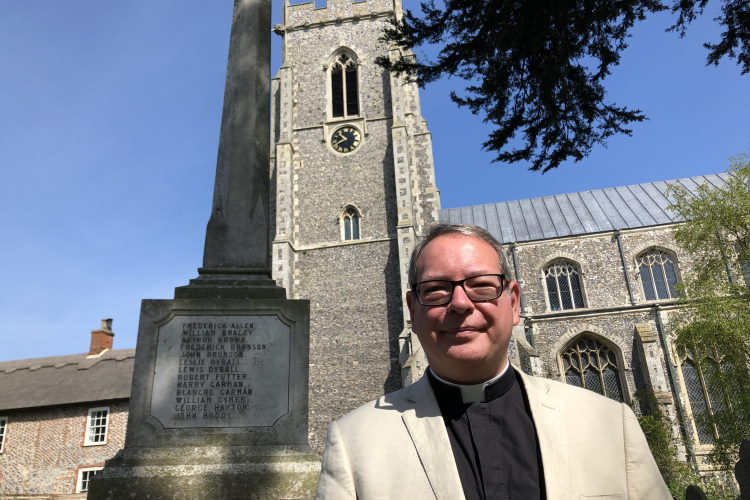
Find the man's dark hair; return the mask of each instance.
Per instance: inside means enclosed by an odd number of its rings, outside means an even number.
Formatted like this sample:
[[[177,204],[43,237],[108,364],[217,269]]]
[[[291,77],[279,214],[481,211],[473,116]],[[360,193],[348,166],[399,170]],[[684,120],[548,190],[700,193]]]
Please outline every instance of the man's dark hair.
[[[417,281],[416,261],[425,246],[438,237],[443,235],[456,234],[477,238],[487,243],[495,249],[498,255],[500,267],[500,273],[506,275],[507,279],[510,279],[508,265],[503,248],[499,241],[485,229],[480,227],[471,225],[449,224],[438,224],[431,227],[425,236],[415,247],[411,255],[408,270],[408,277],[409,285],[413,286]]]

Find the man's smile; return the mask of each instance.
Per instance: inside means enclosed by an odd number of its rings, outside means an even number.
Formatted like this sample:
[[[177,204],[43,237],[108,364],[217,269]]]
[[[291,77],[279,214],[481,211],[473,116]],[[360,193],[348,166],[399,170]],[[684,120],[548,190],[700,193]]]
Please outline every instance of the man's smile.
[[[450,328],[446,328],[439,330],[440,333],[458,335],[465,333],[470,334],[484,331],[486,329],[483,327],[461,326],[462,327]]]

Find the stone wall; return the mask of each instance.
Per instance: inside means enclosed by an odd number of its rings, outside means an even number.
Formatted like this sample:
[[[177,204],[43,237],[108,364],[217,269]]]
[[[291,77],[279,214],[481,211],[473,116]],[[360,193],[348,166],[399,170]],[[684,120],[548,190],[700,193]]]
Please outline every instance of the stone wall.
[[[76,405],[10,411],[0,415],[8,417],[4,448],[0,456],[0,497],[39,495],[69,495],[73,498],[84,498],[86,495],[76,495],[77,475],[80,468],[103,466],[105,460],[110,458],[124,446],[127,418],[127,401]],[[110,406],[107,440],[106,445],[83,446],[89,408]]]
[[[388,122],[381,120],[368,124],[368,134],[357,151],[346,156],[334,152],[321,142],[319,130],[306,130],[298,132],[299,149],[305,153],[294,172],[297,179],[295,186],[299,193],[304,193],[297,201],[294,232],[296,249],[342,243],[339,218],[347,205],[354,205],[362,215],[361,232],[363,240],[388,238],[395,230],[395,218],[388,212],[394,208],[394,182],[392,168],[392,156],[389,142],[380,138],[387,137]]]
[[[328,0],[325,6],[316,9],[315,2],[311,2],[285,7],[285,25],[291,27],[306,26],[318,23],[328,23],[337,22],[347,18],[361,18],[385,13],[389,14],[400,7],[400,0],[357,0]]]
[[[311,300],[310,415],[311,444],[319,450],[330,421],[352,410],[367,401],[401,387],[397,359],[397,338],[401,325],[401,312],[398,298],[397,251],[392,240],[372,243],[361,243],[302,251],[295,268],[305,277],[299,281],[298,294]]]
[[[581,335],[589,335],[615,348],[622,373],[621,381],[626,402],[632,405],[637,413],[650,410],[641,396],[646,393],[654,393],[661,408],[673,423],[673,433],[678,443],[678,451],[682,459],[686,459],[687,445],[692,444],[694,453],[705,456],[709,447],[699,445],[691,411],[680,369],[680,361],[675,355],[670,336],[671,318],[680,305],[676,299],[648,301],[645,297],[637,263],[638,256],[649,249],[664,250],[673,256],[678,278],[691,272],[692,260],[676,243],[673,236],[674,224],[621,231],[520,243],[515,245],[516,263],[524,301],[523,319],[534,346],[533,353],[539,375],[564,381],[564,373],[561,356],[563,350]],[[579,265],[585,307],[562,311],[551,311],[543,270],[553,259],[568,259]],[[679,423],[680,414],[674,397],[679,397],[687,423],[687,444]],[[515,363],[528,365],[529,353],[523,354]],[[668,345],[665,353],[662,341]],[[618,237],[622,250],[621,258]]]
[[[615,232],[515,244],[517,266],[524,299],[524,316],[533,329],[534,344],[540,356],[545,375],[560,379],[559,352],[577,335],[585,331],[598,334],[617,345],[624,358],[628,391],[631,395],[643,387],[638,385],[639,375],[632,373],[632,366],[637,363],[634,342],[637,338],[635,325],[641,323],[654,324],[653,305],[669,306],[675,304],[675,300],[645,301],[636,260],[638,255],[651,248],[663,249],[676,254],[678,275],[689,271],[690,260],[675,243],[671,225],[620,232],[620,237],[633,297],[631,302]],[[579,267],[585,307],[564,311],[551,311],[543,271],[550,262],[559,258],[575,262]]]
[[[390,54],[388,45],[378,39],[401,5],[382,0],[359,2],[336,0],[317,10],[311,3],[286,7],[285,24],[275,30],[284,37],[284,62],[273,83],[275,145],[271,168],[276,208],[276,232],[273,251],[274,278],[287,289],[288,296],[311,300],[310,437],[312,446],[320,452],[328,423],[362,404],[400,387],[399,336],[406,327],[401,301],[406,286],[401,271],[419,232],[430,222],[437,220],[438,195],[435,188],[429,133],[419,111],[417,86],[388,73],[374,63],[376,57]],[[357,116],[332,117],[328,71],[336,54],[344,48],[357,63],[360,112]],[[342,125],[354,126],[362,132],[361,145],[347,155],[334,151],[330,144],[331,134]],[[361,239],[342,242],[341,216],[348,205],[356,208],[361,216]]]

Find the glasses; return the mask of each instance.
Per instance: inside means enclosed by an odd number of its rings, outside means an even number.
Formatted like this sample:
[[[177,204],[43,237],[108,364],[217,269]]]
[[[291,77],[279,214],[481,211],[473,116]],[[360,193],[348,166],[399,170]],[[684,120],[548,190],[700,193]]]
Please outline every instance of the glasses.
[[[438,306],[448,304],[451,300],[456,286],[461,286],[469,299],[475,302],[482,302],[492,300],[500,296],[504,288],[505,278],[504,274],[484,274],[456,281],[446,280],[431,280],[412,284],[412,289],[415,293],[419,304],[426,306]]]

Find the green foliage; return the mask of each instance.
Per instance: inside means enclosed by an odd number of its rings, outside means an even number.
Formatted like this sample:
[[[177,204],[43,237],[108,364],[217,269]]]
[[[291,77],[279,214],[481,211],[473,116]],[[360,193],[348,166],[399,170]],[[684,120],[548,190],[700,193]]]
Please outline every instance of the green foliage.
[[[713,295],[711,288],[699,285],[705,283],[720,287],[723,295],[729,295],[747,299],[749,291],[744,275],[748,272],[747,266],[750,261],[750,160],[750,155],[745,154],[731,160],[731,165],[728,171],[732,176],[721,190],[705,184],[698,187],[695,196],[679,185],[670,186],[670,194],[674,202],[669,208],[687,222],[675,232],[676,241],[694,256],[696,263],[692,281],[687,285],[691,294],[700,296]]]
[[[690,465],[677,459],[676,449],[669,424],[660,411],[656,409],[649,415],[640,417],[639,421],[657,465],[673,497],[677,500],[684,500],[686,488],[690,485],[699,485],[710,500],[732,500],[736,498],[728,488],[716,481],[701,478]]]
[[[419,15],[407,10],[403,19],[385,32],[384,39],[407,49],[423,45],[437,45],[441,49],[435,60],[418,62],[409,56],[395,61],[382,56],[376,61],[388,69],[417,76],[422,86],[445,75],[458,77],[470,83],[464,96],[452,91],[452,100],[476,114],[482,113],[495,128],[484,144],[485,149],[498,153],[494,161],[510,162],[531,161],[531,170],[549,171],[568,159],[578,161],[588,155],[595,144],[603,144],[614,134],[633,134],[628,124],[646,119],[641,110],[618,106],[605,99],[604,79],[618,63],[634,24],[655,12],[670,9],[679,17],[670,29],[682,35],[690,23],[702,13],[707,0],[671,0],[671,6],[661,0],[626,0],[615,2],[604,0],[540,0],[536,1],[468,0],[424,0]],[[723,56],[737,58],[744,73],[750,70],[750,6],[746,0],[724,0],[723,14],[716,20],[726,29],[719,44],[709,45],[709,63],[717,64]],[[522,135],[525,143],[520,149],[509,146],[513,139]]]
[[[679,186],[670,186],[670,193],[674,201],[671,209],[688,221],[676,230],[675,237],[678,243],[690,253],[693,260],[690,273],[683,273],[683,308],[674,318],[673,334],[678,348],[690,351],[704,379],[710,383],[709,392],[713,414],[697,415],[698,424],[709,429],[714,425],[718,433],[710,460],[728,470],[735,463],[741,439],[750,437],[750,379],[748,371],[750,356],[750,280],[748,265],[750,261],[750,163],[746,154],[732,160],[730,180],[719,190],[705,185],[698,187],[696,196]]]

